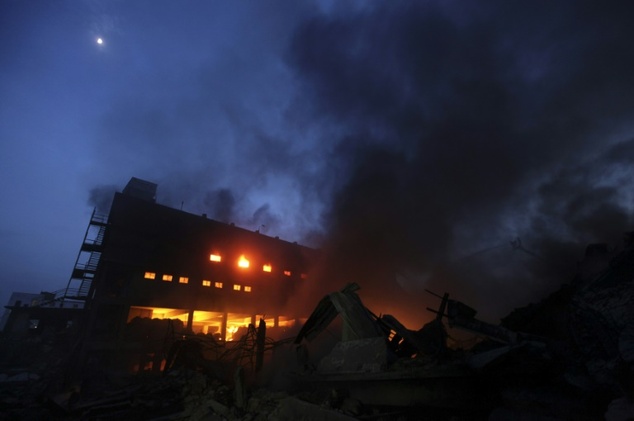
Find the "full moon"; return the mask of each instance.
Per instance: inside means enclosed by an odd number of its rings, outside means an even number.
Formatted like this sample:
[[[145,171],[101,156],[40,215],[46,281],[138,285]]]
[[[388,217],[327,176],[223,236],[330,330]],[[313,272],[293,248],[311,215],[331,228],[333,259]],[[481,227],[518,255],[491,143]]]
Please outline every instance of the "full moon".
[[[102,43],[103,45],[103,39],[101,38],[97,38],[97,41],[96,42],[101,45]]]

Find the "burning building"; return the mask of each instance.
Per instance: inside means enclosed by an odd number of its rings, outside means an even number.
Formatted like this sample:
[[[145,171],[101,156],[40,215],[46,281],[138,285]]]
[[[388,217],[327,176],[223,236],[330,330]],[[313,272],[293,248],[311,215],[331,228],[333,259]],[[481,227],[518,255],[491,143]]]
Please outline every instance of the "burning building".
[[[229,419],[261,418],[262,412],[276,419],[320,418],[343,419],[342,413],[365,418],[434,419],[632,419],[634,340],[633,327],[634,234],[628,232],[623,250],[617,253],[602,245],[590,245],[574,279],[539,303],[516,309],[496,325],[476,319],[476,310],[446,294],[434,294],[441,302],[430,310],[436,317],[418,330],[411,330],[390,314],[377,315],[362,303],[355,282],[323,297],[309,316],[289,310],[311,283],[318,254],[315,250],[155,203],[157,185],[133,178],[123,192],[115,194],[108,216],[93,214],[70,281],[62,294],[48,294],[44,303],[24,307],[16,298],[14,320],[28,321],[28,316],[66,309],[85,316],[79,341],[67,341],[64,334],[45,354],[27,341],[22,349],[41,367],[56,360],[68,367],[62,381],[46,379],[33,391],[61,385],[63,392],[51,394],[50,400],[58,409],[83,419],[184,419],[194,413]],[[248,390],[251,385],[281,385],[295,396],[273,393]],[[458,341],[449,334],[454,327],[476,334],[472,341]],[[18,395],[12,384],[4,390],[12,406]],[[129,376],[129,372],[153,372],[161,376]],[[18,414],[24,415],[33,403],[25,401]],[[44,419],[48,416],[15,416],[21,419]],[[136,385],[120,386],[134,377]],[[299,329],[275,335],[292,326]],[[404,293],[394,299],[404,301]]]
[[[93,213],[68,290],[86,296],[87,322],[84,330],[88,351],[111,346],[130,333],[130,328],[141,321],[169,320],[169,329],[209,336],[220,342],[228,342],[240,338],[247,328],[261,319],[265,320],[270,334],[291,327],[299,315],[285,313],[286,304],[304,283],[309,282],[311,266],[316,260],[317,252],[307,247],[210,219],[204,215],[196,215],[155,203],[157,184],[132,178],[122,193],[116,193],[107,217]],[[142,335],[147,336],[152,328],[148,325],[140,329]],[[164,322],[162,330],[168,329]]]

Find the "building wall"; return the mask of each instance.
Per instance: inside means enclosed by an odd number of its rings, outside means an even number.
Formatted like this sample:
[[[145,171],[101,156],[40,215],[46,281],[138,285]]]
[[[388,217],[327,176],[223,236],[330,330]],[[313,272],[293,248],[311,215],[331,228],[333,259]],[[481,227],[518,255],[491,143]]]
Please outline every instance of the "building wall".
[[[315,260],[317,252],[312,249],[154,203],[117,192],[111,208],[100,262],[93,286],[91,306],[98,307],[96,325],[111,333],[116,333],[116,327],[131,320],[134,315],[149,316],[148,309],[153,309],[154,315],[169,313],[164,309],[172,309],[172,314],[185,321],[192,311],[246,315],[285,316],[280,313],[302,283],[310,282],[311,263]],[[249,268],[238,267],[241,256],[249,260]],[[211,255],[220,256],[220,262],[210,259]],[[270,272],[263,270],[265,265],[270,266]]]
[[[15,307],[30,306],[34,300],[38,300],[42,298],[42,294],[25,293],[17,292],[13,292],[6,305],[5,310],[1,319],[0,320],[0,331],[4,331],[10,316],[12,310],[6,307]]]

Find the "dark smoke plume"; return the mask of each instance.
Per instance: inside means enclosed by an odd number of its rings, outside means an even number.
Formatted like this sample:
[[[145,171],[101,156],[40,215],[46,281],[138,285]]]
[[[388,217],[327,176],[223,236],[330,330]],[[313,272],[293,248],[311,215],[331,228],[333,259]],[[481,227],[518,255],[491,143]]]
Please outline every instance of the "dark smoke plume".
[[[357,12],[313,17],[297,29],[287,57],[303,89],[302,108],[319,123],[337,127],[340,134],[331,144],[330,160],[341,180],[325,218],[329,237],[325,243],[327,279],[357,280],[376,303],[403,287],[447,291],[478,306],[486,306],[485,314],[495,316],[555,288],[570,279],[587,242],[615,241],[616,235],[630,229],[632,203],[623,193],[633,185],[626,177],[634,143],[628,134],[634,114],[634,3],[613,1],[606,5],[583,1],[555,2],[456,2],[385,2]],[[526,250],[534,250],[533,255],[512,247],[511,240],[521,236]]]
[[[206,209],[210,209],[212,218],[222,222],[228,223],[234,220],[235,209],[234,209],[236,201],[230,189],[222,188],[207,193],[204,199],[204,206]]]

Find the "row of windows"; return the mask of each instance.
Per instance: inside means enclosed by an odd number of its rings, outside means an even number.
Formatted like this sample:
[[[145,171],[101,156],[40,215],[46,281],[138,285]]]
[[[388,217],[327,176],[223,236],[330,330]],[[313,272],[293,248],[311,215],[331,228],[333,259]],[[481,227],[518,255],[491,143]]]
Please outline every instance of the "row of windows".
[[[252,286],[245,286],[238,284],[233,284],[233,290],[237,291],[252,292]],[[156,272],[144,272],[144,279],[155,280],[156,278]],[[162,274],[162,280],[166,282],[172,282],[174,278],[173,275],[167,274]],[[180,284],[189,284],[189,278],[180,276],[178,279]],[[214,282],[213,285],[215,288],[222,289],[224,288],[224,282]],[[202,286],[207,287],[212,287],[212,281],[208,280],[202,280]]]
[[[237,266],[244,269],[248,269],[252,263],[244,256],[246,255],[241,255],[237,262]],[[223,261],[221,254],[211,253],[209,260],[212,262],[218,263]],[[273,268],[270,263],[262,264],[262,271],[270,273],[273,272]],[[291,277],[292,273],[290,270],[283,270],[282,273],[287,276]],[[306,274],[301,274],[301,278],[304,279],[306,278]]]

